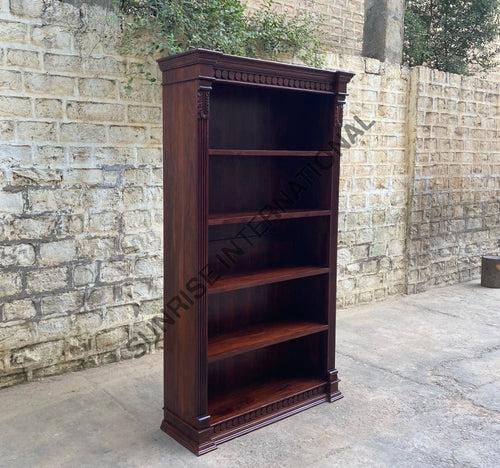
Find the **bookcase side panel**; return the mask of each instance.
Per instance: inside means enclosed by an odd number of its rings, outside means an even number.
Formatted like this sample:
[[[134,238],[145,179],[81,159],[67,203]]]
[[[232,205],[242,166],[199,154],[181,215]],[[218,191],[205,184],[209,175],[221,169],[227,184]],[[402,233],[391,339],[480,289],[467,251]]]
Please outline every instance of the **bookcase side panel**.
[[[200,240],[204,227],[200,225],[202,217],[199,192],[201,173],[199,153],[198,82],[194,80],[163,86],[164,128],[164,276],[165,280],[164,303],[165,334],[164,355],[165,417],[172,415],[194,428],[199,428],[199,417],[206,413],[206,381],[202,379],[207,366],[203,361],[206,354],[206,341],[203,337],[203,325],[206,303],[200,299],[205,293],[203,284],[199,284],[200,270],[204,267],[200,252]]]

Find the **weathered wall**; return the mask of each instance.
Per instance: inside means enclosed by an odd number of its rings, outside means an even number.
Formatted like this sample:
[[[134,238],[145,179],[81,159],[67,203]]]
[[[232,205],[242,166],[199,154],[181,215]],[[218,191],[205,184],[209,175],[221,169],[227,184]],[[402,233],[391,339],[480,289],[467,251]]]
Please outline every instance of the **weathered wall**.
[[[451,74],[418,66],[412,72],[415,85],[411,97],[411,105],[412,163],[414,174],[411,187],[411,203],[408,233],[408,293],[420,292],[435,286],[451,284],[476,278],[479,273],[482,253],[499,253],[500,247],[500,120],[499,107],[500,89],[499,82]]]
[[[305,11],[319,15],[320,20],[321,34],[324,39],[326,48],[332,52],[345,54],[360,55],[363,45],[363,29],[365,10],[364,6],[365,0],[276,0],[275,4],[289,11]],[[252,8],[263,4],[266,0],[247,0],[248,7]]]
[[[134,72],[137,62],[119,56],[113,48],[113,35],[119,32],[101,10],[83,9],[84,16],[74,6],[31,0],[12,0],[1,4],[0,40],[5,45],[0,58],[0,386],[51,373],[97,365],[124,357],[127,351],[124,345],[132,335],[144,330],[144,322],[160,311],[162,284],[162,255],[161,232],[162,214],[161,131],[159,87],[135,79],[132,91],[127,91],[127,75]],[[110,23],[94,32],[93,26],[104,22]]]
[[[345,115],[345,125],[351,125],[358,130],[363,127],[353,119],[360,118],[366,127],[372,121],[374,125],[362,135],[357,136],[351,148],[344,148],[341,173],[339,260],[338,302],[341,306],[381,299],[392,294],[404,293],[406,289],[406,265],[405,248],[409,174],[407,165],[405,149],[406,141],[407,96],[409,84],[409,71],[403,67],[381,63],[373,59],[336,55],[331,57],[330,67],[352,70],[356,75],[349,85],[349,94]],[[348,128],[344,127],[344,138],[348,139]]]
[[[148,351],[156,348],[154,333],[145,325],[160,313],[162,288],[162,223],[160,87],[136,78],[130,91],[127,77],[136,75],[138,62],[115,51],[120,29],[114,19],[99,9],[37,0],[13,0],[0,2],[0,174],[0,388],[35,377],[84,368],[132,356],[126,345],[133,336],[148,342]],[[366,125],[376,122],[343,153],[338,296],[339,306],[381,299],[390,295],[418,291],[444,282],[450,283],[476,276],[479,254],[494,249],[499,234],[498,207],[499,171],[494,152],[498,142],[498,83],[436,73],[424,68],[412,70],[360,57],[336,54],[329,57],[329,66],[356,71],[346,110],[346,124],[360,130],[356,116]]]

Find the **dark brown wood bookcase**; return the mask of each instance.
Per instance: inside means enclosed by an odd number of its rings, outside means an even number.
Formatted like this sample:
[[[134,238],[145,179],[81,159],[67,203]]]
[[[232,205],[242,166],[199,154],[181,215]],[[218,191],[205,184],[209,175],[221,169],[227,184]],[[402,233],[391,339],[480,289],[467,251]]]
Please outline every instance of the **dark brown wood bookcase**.
[[[163,73],[164,142],[165,280],[164,411],[163,430],[198,455],[216,448],[218,444],[323,402],[341,399],[335,365],[335,314],[340,135],[347,85],[353,74],[339,71],[329,71],[232,56],[205,50],[195,50],[158,61]]]

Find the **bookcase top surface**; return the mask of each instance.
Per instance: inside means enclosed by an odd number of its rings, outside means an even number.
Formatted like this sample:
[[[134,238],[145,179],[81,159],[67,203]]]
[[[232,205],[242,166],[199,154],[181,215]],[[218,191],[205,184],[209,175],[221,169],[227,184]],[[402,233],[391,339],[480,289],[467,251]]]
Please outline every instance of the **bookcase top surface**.
[[[294,88],[305,90],[331,93],[335,91],[335,82],[341,81],[345,86],[355,74],[346,71],[336,70],[327,70],[280,62],[230,55],[215,51],[203,49],[193,49],[186,52],[166,57],[157,61],[164,74],[164,84],[172,83],[192,79],[204,79],[212,81],[219,81],[232,82],[236,84],[250,84],[264,86]]]

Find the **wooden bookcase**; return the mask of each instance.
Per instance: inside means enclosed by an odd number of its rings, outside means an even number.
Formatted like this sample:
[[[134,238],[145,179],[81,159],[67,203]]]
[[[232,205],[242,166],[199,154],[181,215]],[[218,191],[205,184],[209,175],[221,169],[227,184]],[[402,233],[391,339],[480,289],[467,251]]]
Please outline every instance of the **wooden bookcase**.
[[[335,312],[340,136],[347,85],[353,74],[337,71],[328,71],[232,56],[200,49],[159,60],[163,76],[164,142],[165,279],[164,410],[163,430],[198,455],[214,449],[220,443],[318,404],[341,398],[335,364]]]

